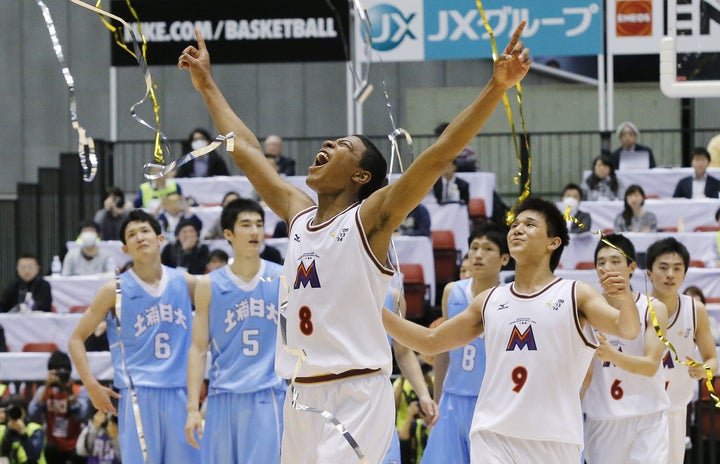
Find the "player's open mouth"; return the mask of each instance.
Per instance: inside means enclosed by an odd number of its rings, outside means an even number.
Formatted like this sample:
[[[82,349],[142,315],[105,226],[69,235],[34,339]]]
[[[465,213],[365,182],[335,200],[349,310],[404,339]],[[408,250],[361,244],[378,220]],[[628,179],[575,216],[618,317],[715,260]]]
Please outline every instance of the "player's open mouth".
[[[329,160],[329,159],[328,155],[324,152],[319,152],[316,156],[315,162],[314,166],[322,166],[326,164]]]

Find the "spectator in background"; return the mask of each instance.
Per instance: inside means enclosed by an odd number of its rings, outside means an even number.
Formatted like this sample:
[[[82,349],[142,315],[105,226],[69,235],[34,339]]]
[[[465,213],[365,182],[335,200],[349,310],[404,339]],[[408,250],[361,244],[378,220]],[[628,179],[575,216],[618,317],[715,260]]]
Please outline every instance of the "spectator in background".
[[[621,147],[615,150],[611,155],[615,169],[618,170],[622,169],[626,170],[631,169],[651,169],[656,167],[656,162],[651,148],[636,143],[639,133],[637,126],[631,122],[625,121],[618,126],[616,133],[621,143]]]
[[[93,333],[85,340],[85,348],[87,352],[109,351],[109,343],[107,335],[107,322],[103,320],[97,327]]]
[[[596,201],[619,200],[622,196],[622,188],[616,176],[613,161],[610,157],[602,155],[595,158],[593,162],[593,166],[591,174],[585,180],[582,185],[582,190],[586,201]]]
[[[711,158],[709,153],[704,147],[696,147],[693,151],[691,164],[695,174],[679,180],[674,192],[673,197],[678,198],[717,198],[720,191],[720,180],[708,174],[707,169],[710,163]]]
[[[44,447],[44,437],[45,433],[42,425],[28,420],[25,403],[21,397],[13,396],[8,399],[6,407],[4,405],[7,424],[3,421],[0,427],[0,456],[6,457],[9,464],[45,464]]]
[[[173,243],[177,235],[176,230],[177,226],[182,219],[186,219],[192,222],[196,227],[199,232],[202,228],[202,221],[192,212],[188,203],[184,196],[178,193],[171,193],[162,200],[163,211],[156,217],[161,226],[163,234],[169,243]]]
[[[572,220],[568,220],[568,231],[572,234],[576,234],[590,231],[592,226],[591,217],[589,213],[581,211],[579,208],[582,198],[582,192],[581,187],[573,183],[569,183],[564,187],[563,192],[562,207],[561,212],[565,213],[565,212],[569,207],[570,210],[568,214],[584,225],[582,227]]]
[[[267,158],[273,158],[277,166],[277,172],[289,176],[295,176],[295,160],[283,155],[283,142],[281,137],[277,135],[268,135],[264,141],[264,152]]]
[[[453,163],[448,164],[444,173],[438,180],[433,187],[434,196],[439,203],[455,203],[460,202],[464,204],[469,204],[469,183],[455,175],[459,163],[457,158]]]
[[[18,278],[7,285],[0,298],[0,312],[8,312],[12,310],[27,310],[49,312],[51,311],[52,301],[51,288],[49,284],[40,274],[41,268],[38,258],[34,254],[24,253],[18,259],[16,267]]]
[[[82,431],[77,441],[76,447],[76,451],[79,456],[87,457],[87,464],[121,464],[121,453],[118,436],[119,436],[117,415],[107,414],[96,409],[91,419]]]
[[[698,302],[702,303],[704,306],[706,303],[706,299],[703,292],[699,287],[695,286],[689,286],[683,291],[683,295],[687,295],[692,297]]]
[[[419,203],[416,208],[409,213],[403,223],[398,227],[397,231],[400,235],[411,236],[423,236],[430,237],[431,220],[430,215],[426,207]]]
[[[104,240],[120,240],[120,226],[122,222],[133,207],[131,203],[125,201],[124,192],[118,187],[112,186],[107,189],[103,204],[103,208],[96,212],[93,220],[99,227],[99,231],[100,237]]]
[[[626,189],[624,197],[624,209],[622,213],[615,218],[615,233],[628,232],[657,232],[657,218],[653,213],[645,211],[642,207],[644,205],[645,197],[644,190],[639,185],[633,184]]]
[[[223,235],[220,220],[220,215],[217,219],[211,228],[211,229],[206,232],[204,236],[205,240],[212,240],[223,239]],[[221,206],[224,207],[229,203],[234,200],[241,198],[239,194],[235,191],[231,191],[226,193],[222,201]]]
[[[29,417],[44,419],[47,442],[45,452],[48,463],[67,464],[77,464],[85,461],[76,454],[76,443],[82,429],[82,423],[87,416],[89,409],[89,403],[87,394],[83,388],[75,385],[71,378],[72,366],[69,356],[64,352],[58,350],[52,353],[48,361],[48,372],[44,386],[39,387],[29,405]]]
[[[197,178],[219,176],[228,176],[229,172],[228,168],[221,155],[214,150],[209,153],[185,164],[179,167],[175,172],[175,177],[180,178],[196,177]],[[191,133],[184,147],[185,153],[203,148],[210,144],[212,139],[209,133],[204,128],[196,128]]]
[[[116,265],[112,256],[109,252],[99,247],[99,229],[96,223],[91,221],[81,224],[79,230],[79,235],[76,241],[80,243],[80,247],[74,248],[68,251],[63,261],[62,271],[62,275],[66,276],[81,275],[91,275],[110,272],[114,271]]]
[[[215,249],[210,252],[209,257],[208,267],[208,272],[218,269],[227,265],[229,261],[229,257],[227,253],[220,249]]]
[[[466,146],[454,161],[458,172],[476,172],[476,163],[475,152],[468,146]],[[442,134],[449,124],[450,123],[444,122],[436,127],[434,131],[435,136],[438,137]]]
[[[135,208],[144,208],[153,210],[157,210],[160,206],[161,200],[174,193],[182,194],[182,189],[175,181],[166,177],[162,177],[158,179],[145,182],[140,185],[139,191],[135,198],[133,203]]]
[[[197,275],[205,273],[207,265],[209,261],[209,250],[207,246],[199,243],[199,236],[200,228],[196,222],[188,218],[182,218],[175,229],[175,233],[177,237],[176,243],[168,244],[162,251],[161,260],[164,265],[175,268],[182,268],[186,269],[188,273]]]

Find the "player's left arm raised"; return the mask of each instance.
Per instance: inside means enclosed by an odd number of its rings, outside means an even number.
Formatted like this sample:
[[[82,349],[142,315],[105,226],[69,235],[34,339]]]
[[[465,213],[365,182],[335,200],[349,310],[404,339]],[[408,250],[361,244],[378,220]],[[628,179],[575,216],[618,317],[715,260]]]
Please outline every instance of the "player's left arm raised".
[[[714,340],[710,328],[709,317],[705,305],[698,302],[696,304],[696,314],[697,320],[696,324],[695,341],[701,356],[704,363],[708,365],[712,371],[714,375],[718,373],[718,363]],[[688,372],[692,378],[698,379],[702,379],[706,377],[706,370],[702,367],[691,367]]]
[[[596,289],[584,282],[577,282],[576,290],[578,306],[580,311],[593,327],[602,332],[618,336],[627,339],[634,339],[640,332],[640,321],[633,294],[629,290],[626,279],[621,273],[613,271],[606,271],[601,268],[600,282],[607,294],[615,298],[619,304],[617,309],[610,305]]]
[[[361,217],[366,230],[371,234],[379,226],[391,233],[420,202],[435,183],[448,165],[478,133],[499,103],[505,91],[519,82],[527,73],[530,67],[529,49],[524,48],[520,36],[525,26],[523,21],[517,28],[503,54],[496,60],[492,77],[478,97],[453,120],[437,141],[423,152],[397,181],[370,196],[361,209]]]

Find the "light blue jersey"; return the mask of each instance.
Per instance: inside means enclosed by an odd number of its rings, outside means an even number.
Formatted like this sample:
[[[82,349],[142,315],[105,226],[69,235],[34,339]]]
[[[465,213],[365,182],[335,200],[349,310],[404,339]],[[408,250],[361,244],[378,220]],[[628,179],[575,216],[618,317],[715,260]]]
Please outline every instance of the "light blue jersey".
[[[190,296],[184,274],[175,269],[164,266],[160,284],[156,287],[152,287],[141,280],[132,269],[123,273],[120,277],[122,299],[121,324],[122,331],[118,331],[116,319],[110,311],[107,316],[107,331],[114,371],[114,385],[118,388],[127,388],[119,340],[124,346],[124,355],[126,364],[135,386],[162,388],[185,387],[187,380],[187,356],[191,342],[192,309]]]
[[[209,378],[207,409],[202,450],[202,464],[249,463],[279,463],[283,427],[282,414],[286,386],[285,381],[276,374],[274,369],[281,279],[282,266],[262,260],[257,274],[247,283],[238,278],[227,265],[210,273],[211,295],[209,314],[210,349],[212,357]]]
[[[258,273],[250,282],[244,282],[231,271],[229,266],[225,266],[210,273],[211,289],[211,297],[209,315],[209,331],[212,362],[208,375],[209,381],[208,397],[222,392],[235,393],[247,393],[269,388],[284,388],[285,383],[274,371],[279,301],[279,293],[280,279],[276,277],[282,274],[282,266],[263,260]]]
[[[422,464],[470,464],[470,454],[469,434],[477,399],[485,370],[485,346],[483,337],[478,337],[469,344],[449,352],[449,365],[443,388],[438,421],[431,431],[422,459]],[[448,319],[456,316],[467,308],[472,298],[471,290],[472,278],[455,282],[448,299],[447,314]]]
[[[118,405],[120,441],[123,462],[142,463],[143,459],[131,398],[124,372],[126,366],[136,388],[137,399],[147,450],[147,462],[161,464],[197,464],[200,459],[200,452],[188,444],[184,435],[185,408],[187,404],[186,384],[187,380],[187,357],[191,341],[192,311],[191,301],[184,273],[174,269],[163,266],[163,273],[158,287],[152,287],[141,280],[131,269],[120,275],[122,302],[120,332],[115,317],[109,312],[107,318],[107,330],[114,371],[114,385],[120,389],[121,398]],[[119,341],[123,344],[125,361],[124,367],[121,349]]]
[[[443,386],[443,393],[451,393],[457,395],[477,397],[479,392],[485,371],[486,364],[484,339],[482,336],[475,339],[470,343],[460,348],[455,349],[449,352],[449,364],[447,374]],[[466,279],[455,282],[448,300],[447,317],[449,319],[457,315],[467,308],[472,298],[470,291],[472,279]]]

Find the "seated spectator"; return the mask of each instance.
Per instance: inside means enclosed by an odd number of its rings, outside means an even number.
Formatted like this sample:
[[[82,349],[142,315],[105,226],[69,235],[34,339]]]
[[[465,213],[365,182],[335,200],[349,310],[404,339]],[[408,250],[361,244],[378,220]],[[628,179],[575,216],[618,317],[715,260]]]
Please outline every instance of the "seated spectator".
[[[211,229],[206,232],[204,236],[205,240],[212,240],[223,239],[222,227],[221,226],[220,218],[219,215],[217,219],[211,228]],[[241,198],[237,192],[232,191],[225,194],[221,204],[223,208],[230,202],[236,199]]]
[[[694,171],[694,175],[686,177],[678,181],[673,197],[680,198],[717,198],[720,191],[720,180],[708,174],[707,169],[710,162],[710,154],[704,147],[697,147],[693,150],[693,154],[691,163]]]
[[[264,145],[264,152],[267,157],[274,158],[274,162],[276,163],[278,173],[288,176],[295,176],[295,160],[283,155],[283,142],[281,137],[277,135],[269,135],[265,138]]]
[[[220,154],[214,150],[209,153],[185,164],[179,167],[175,172],[175,177],[180,178],[184,178],[193,177],[197,178],[219,176],[229,176],[229,171],[227,165]],[[205,147],[211,143],[212,138],[206,130],[201,128],[196,128],[191,133],[184,147],[185,152],[201,149]]]
[[[276,263],[282,265],[284,264],[284,260],[279,250],[273,246],[269,245],[263,241],[262,248],[260,255],[261,259]]]
[[[656,168],[656,162],[651,148],[636,143],[637,139],[640,134],[638,128],[631,122],[627,121],[621,123],[618,127],[616,133],[621,143],[621,147],[615,150],[611,156],[615,170],[642,169]]]
[[[683,295],[687,295],[693,297],[696,301],[702,303],[704,306],[706,303],[706,299],[703,292],[699,287],[695,286],[689,286],[683,291]]]
[[[159,208],[162,199],[173,193],[182,194],[182,189],[175,181],[166,177],[162,177],[158,179],[145,182],[140,185],[139,191],[135,198],[133,203],[135,208],[146,208],[154,211]]]
[[[397,228],[397,233],[401,235],[412,236],[425,236],[430,237],[431,220],[429,212],[425,206],[419,203],[418,206],[410,212],[402,224]]]
[[[602,155],[594,158],[592,172],[585,180],[582,185],[583,194],[586,201],[598,201],[619,200],[622,196],[622,188],[615,173],[612,158]]]
[[[0,456],[6,458],[8,464],[21,464],[46,463],[44,450],[45,444],[45,432],[42,425],[36,422],[28,421],[25,402],[20,396],[11,396],[4,405],[7,422],[0,425]]]
[[[59,350],[52,353],[48,361],[48,372],[44,385],[38,388],[28,408],[29,417],[42,418],[45,424],[46,442],[45,454],[48,463],[55,463],[78,462],[78,457],[76,453],[76,443],[89,410],[89,398],[86,391],[71,380],[72,365],[69,356],[65,353]]]
[[[615,233],[628,232],[657,232],[657,218],[653,213],[645,211],[642,207],[644,205],[645,197],[644,190],[638,185],[632,185],[627,188],[624,197],[624,209],[622,213],[615,218]]]
[[[107,335],[107,322],[103,320],[98,325],[96,329],[85,341],[85,345],[86,351],[91,352],[96,352],[109,351],[109,343]]]
[[[158,221],[161,225],[163,234],[169,243],[173,243],[177,235],[175,232],[177,226],[182,219],[186,219],[192,222],[196,227],[198,231],[202,229],[202,221],[192,212],[188,203],[184,197],[178,193],[171,193],[162,200],[163,211],[157,217]]]
[[[177,239],[175,243],[169,244],[162,250],[161,256],[161,260],[164,265],[175,268],[185,268],[189,274],[205,274],[207,265],[209,261],[209,250],[207,246],[199,243],[199,237],[200,227],[194,221],[189,218],[182,218],[175,229]]]
[[[458,172],[475,172],[477,168],[476,165],[476,161],[475,152],[468,145],[458,155],[455,160],[456,167]],[[434,129],[435,136],[438,137],[442,134],[449,124],[448,122],[443,122]]]
[[[273,233],[272,238],[284,238],[288,237],[288,233],[287,224],[286,222],[281,220],[282,221],[277,222],[274,229]]]
[[[570,207],[569,215],[577,219],[585,227],[582,227],[574,221],[570,220],[568,222],[568,229],[569,233],[576,234],[590,231],[592,226],[592,221],[589,213],[581,211],[579,208],[582,198],[582,190],[577,184],[571,183],[565,186],[563,191],[562,208],[563,214],[567,208]]]
[[[446,167],[445,171],[435,184],[433,188],[434,195],[439,203],[454,203],[461,202],[464,204],[469,204],[469,183],[455,175],[457,168],[458,160],[456,159]]]
[[[227,253],[220,249],[215,249],[210,252],[209,257],[208,266],[208,272],[218,269],[227,265],[229,261],[229,257]]]
[[[91,221],[81,224],[79,234],[77,240],[80,244],[80,247],[70,249],[63,260],[62,275],[66,276],[83,275],[90,275],[113,272],[116,265],[112,256],[109,252],[99,247],[99,233],[98,225]]]
[[[51,289],[50,284],[40,275],[41,267],[38,259],[34,254],[26,253],[19,256],[16,267],[18,278],[8,284],[0,297],[0,312],[18,311],[27,310],[49,312],[51,311],[52,301]]]
[[[125,201],[124,192],[118,187],[112,186],[107,189],[103,204],[103,208],[96,212],[93,220],[99,227],[99,231],[100,237],[104,240],[120,240],[120,227],[123,221],[133,206],[130,202]]]
[[[91,419],[82,431],[77,441],[76,450],[77,454],[82,457],[87,457],[87,464],[121,464],[121,452],[118,437],[119,433],[118,429],[117,416],[111,414],[107,414],[96,409]]]

